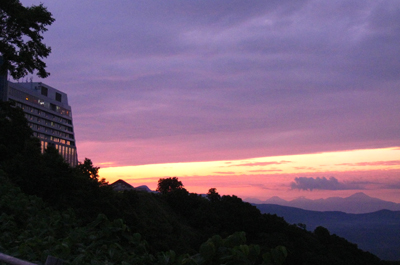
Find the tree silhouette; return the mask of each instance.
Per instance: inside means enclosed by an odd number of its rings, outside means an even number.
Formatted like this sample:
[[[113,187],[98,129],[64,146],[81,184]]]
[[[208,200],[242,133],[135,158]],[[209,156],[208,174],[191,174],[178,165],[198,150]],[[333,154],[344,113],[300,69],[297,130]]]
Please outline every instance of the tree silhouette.
[[[163,194],[165,194],[174,191],[183,189],[183,185],[181,181],[179,181],[177,177],[174,177],[170,178],[163,178],[159,179],[158,184],[158,186],[156,190]]]
[[[212,202],[220,201],[221,197],[216,190],[218,189],[215,188],[210,188],[207,194],[207,198]]]
[[[44,78],[50,74],[45,70],[46,65],[41,59],[46,57],[51,53],[51,48],[42,43],[43,38],[42,34],[47,30],[47,26],[51,25],[55,20],[52,15],[42,4],[38,5],[33,5],[29,7],[24,7],[19,0],[2,0],[0,3],[0,56],[3,56],[2,64],[0,60],[0,74],[6,74],[8,70],[14,79],[18,79],[25,76],[29,73],[33,73],[34,69],[38,71],[37,76]]]
[[[85,177],[94,181],[100,185],[101,186],[109,185],[108,184],[108,182],[103,178],[99,179],[98,170],[99,172],[100,167],[95,167],[90,159],[86,158],[82,164],[80,161],[76,167],[76,171],[77,169],[78,173]]]

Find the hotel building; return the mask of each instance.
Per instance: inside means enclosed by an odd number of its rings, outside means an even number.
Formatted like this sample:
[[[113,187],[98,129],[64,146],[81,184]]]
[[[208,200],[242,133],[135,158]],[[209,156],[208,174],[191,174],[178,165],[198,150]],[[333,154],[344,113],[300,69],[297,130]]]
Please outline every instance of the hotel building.
[[[2,76],[0,82],[0,100],[13,102],[18,107],[22,108],[29,125],[33,131],[33,135],[40,139],[42,153],[52,143],[55,147],[68,163],[72,166],[76,166],[78,162],[77,157],[77,152],[76,148],[71,108],[68,104],[67,94],[40,82],[36,82],[14,83],[6,80],[6,76]]]

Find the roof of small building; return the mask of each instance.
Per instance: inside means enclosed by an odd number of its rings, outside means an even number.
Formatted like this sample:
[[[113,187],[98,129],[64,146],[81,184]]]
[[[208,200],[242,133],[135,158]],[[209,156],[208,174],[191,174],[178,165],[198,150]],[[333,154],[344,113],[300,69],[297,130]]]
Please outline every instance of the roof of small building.
[[[123,190],[133,190],[134,188],[133,186],[123,180],[120,179],[111,184],[110,185],[113,189],[118,191]]]

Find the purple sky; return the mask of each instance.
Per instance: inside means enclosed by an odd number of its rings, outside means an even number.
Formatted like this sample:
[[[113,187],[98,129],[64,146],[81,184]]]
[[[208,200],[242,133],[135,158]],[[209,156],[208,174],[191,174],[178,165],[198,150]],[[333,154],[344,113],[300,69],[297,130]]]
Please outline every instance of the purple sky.
[[[72,107],[79,159],[91,158],[95,164],[111,162],[116,166],[171,162],[220,160],[329,151],[400,146],[400,1],[361,0],[357,1],[226,1],[204,0],[200,1],[148,0],[143,1],[21,0],[24,5],[43,3],[53,14],[56,20],[45,35],[45,43],[52,47],[52,54],[46,60],[51,76],[43,82],[67,93]]]

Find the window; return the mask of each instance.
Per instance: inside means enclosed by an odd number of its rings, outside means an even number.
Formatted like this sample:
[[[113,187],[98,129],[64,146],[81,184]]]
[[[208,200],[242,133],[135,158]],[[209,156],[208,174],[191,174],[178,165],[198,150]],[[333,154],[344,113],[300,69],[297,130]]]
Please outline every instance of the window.
[[[50,109],[54,111],[56,111],[56,105],[51,103],[50,105]]]
[[[41,86],[41,94],[45,96],[48,96],[48,88]]]
[[[60,102],[61,102],[62,95],[61,94],[56,92],[56,96],[55,99]]]

